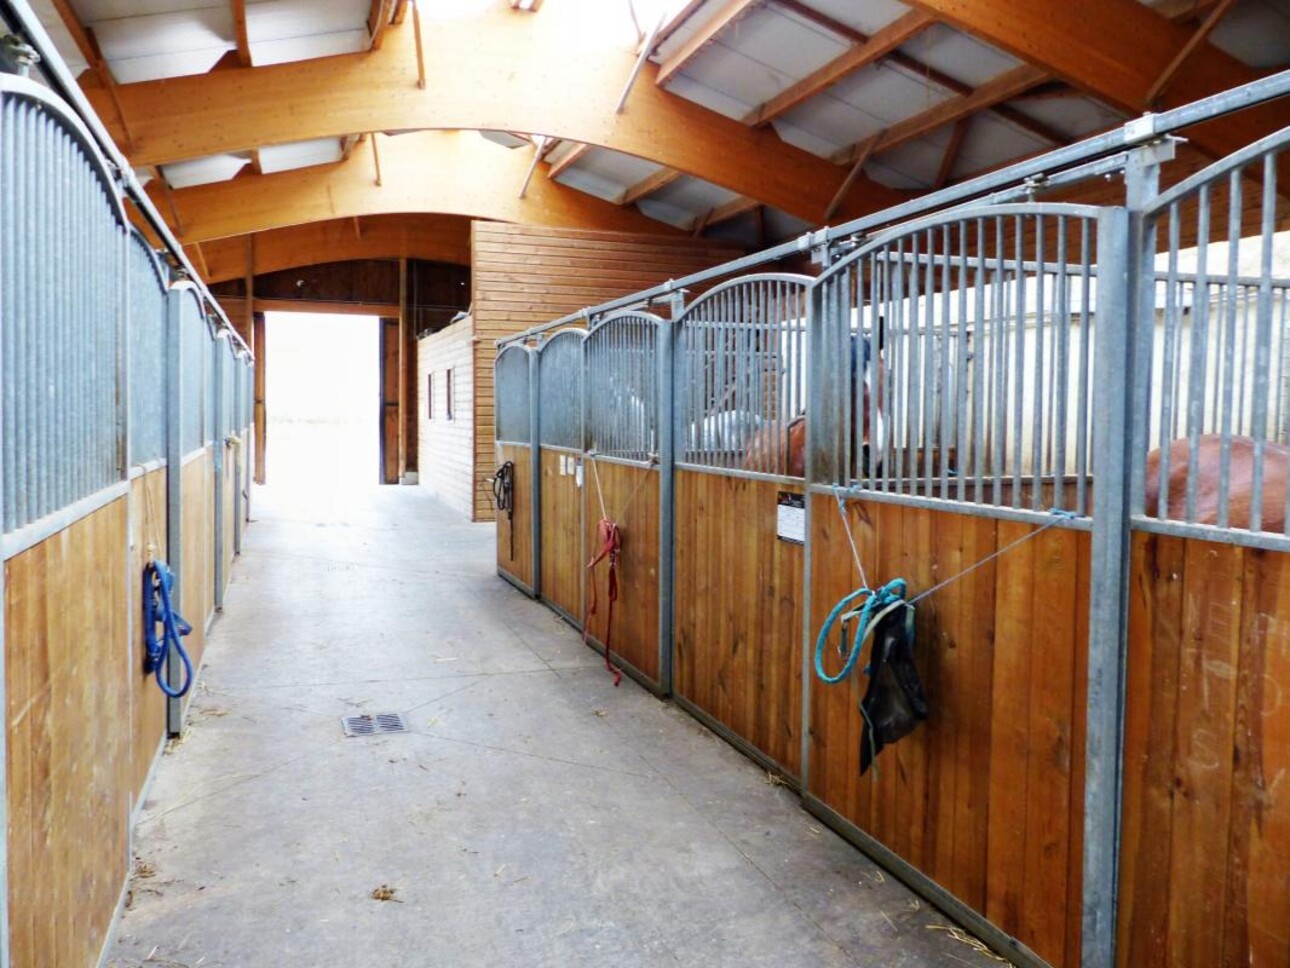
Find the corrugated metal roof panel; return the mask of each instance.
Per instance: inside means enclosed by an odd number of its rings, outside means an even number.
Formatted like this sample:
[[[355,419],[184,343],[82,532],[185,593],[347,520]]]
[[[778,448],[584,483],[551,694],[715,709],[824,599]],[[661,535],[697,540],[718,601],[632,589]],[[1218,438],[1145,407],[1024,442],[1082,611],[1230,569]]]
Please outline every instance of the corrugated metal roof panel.
[[[663,166],[634,156],[602,148],[592,148],[581,157],[575,167],[580,170],[585,170],[619,187],[619,195],[631,186],[659,171]]]
[[[1127,116],[1094,99],[1077,96],[1067,98],[1021,99],[1010,102],[1010,107],[1075,139],[1113,127],[1127,120]]]
[[[250,163],[248,158],[232,154],[221,154],[164,165],[161,170],[167,184],[171,187],[177,189],[230,180]]]
[[[324,138],[266,146],[259,149],[261,171],[266,174],[341,161],[343,150],[341,140],[336,138]]]
[[[861,2],[854,0],[809,0],[809,6],[833,19],[866,35],[871,35],[910,11],[910,7],[895,0],[865,0]]]
[[[260,0],[247,4],[247,31],[253,65],[265,65],[366,50],[370,42],[367,32],[367,19],[370,9],[369,0],[330,0],[325,5],[306,0]]]
[[[1008,54],[943,24],[937,24],[924,31],[901,48],[903,52],[918,61],[954,79],[975,87],[1019,65],[1020,61]]]
[[[685,176],[654,193],[651,198],[655,201],[687,211],[696,216],[737,198],[739,194],[698,178]]]
[[[364,27],[358,30],[250,43],[252,62],[257,67],[349,53],[357,53],[367,50],[371,40]]]
[[[793,83],[793,77],[759,62],[736,49],[717,42],[707,47],[682,73],[703,86],[718,91],[744,104],[757,105],[765,102]]]
[[[1285,0],[1240,0],[1223,18],[1210,36],[1211,43],[1249,65],[1260,68],[1278,68],[1290,65],[1290,3]]]
[[[702,84],[684,75],[677,75],[667,86],[668,91],[733,119],[740,120],[748,114],[754,105]]]
[[[637,202],[638,209],[646,216],[681,229],[689,228],[693,223],[695,217],[694,213],[650,197],[642,199]]]
[[[576,166],[564,170],[556,180],[560,184],[611,202],[616,202],[622,195],[622,186],[594,172]]]
[[[101,21],[93,24],[96,40],[116,79],[123,84],[207,72],[227,51],[235,48],[231,8],[222,6],[202,9]]]

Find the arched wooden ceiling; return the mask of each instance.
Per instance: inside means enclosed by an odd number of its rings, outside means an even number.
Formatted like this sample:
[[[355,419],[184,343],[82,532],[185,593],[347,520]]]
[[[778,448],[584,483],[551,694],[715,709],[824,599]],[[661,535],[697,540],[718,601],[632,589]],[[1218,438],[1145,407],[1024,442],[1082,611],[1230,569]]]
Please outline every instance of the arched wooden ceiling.
[[[477,17],[440,20],[421,29],[424,87],[418,84],[417,26],[400,16],[407,0],[373,0],[371,51],[253,68],[245,45],[208,74],[117,85],[74,13],[75,0],[53,0],[92,67],[82,81],[100,114],[136,165],[155,166],[232,151],[253,158],[266,145],[414,129],[418,134],[370,139],[343,162],[269,175],[247,172],[227,182],[158,192],[159,209],[173,215],[180,238],[215,251],[213,240],[319,223],[319,246],[334,235],[333,220],[373,214],[439,214],[638,231],[670,231],[634,206],[689,176],[734,195],[691,220],[690,232],[765,206],[816,226],[892,205],[902,194],[869,178],[867,161],[939,137],[944,155],[932,187],[949,182],[970,124],[988,114],[1050,147],[1072,139],[1017,99],[1080,96],[1126,114],[1181,104],[1250,80],[1261,73],[1206,40],[1233,0],[1088,0],[909,0],[876,4],[897,12],[868,34],[821,12],[830,5],[806,0],[693,0],[657,35],[639,77],[631,84],[636,58],[625,46],[587,44],[574,3],[549,0],[537,14],[517,12],[498,0]],[[740,116],[702,105],[675,83],[714,49],[737,42],[741,23],[773,9],[816,25],[842,45],[841,51]],[[882,64],[918,76],[946,95],[827,157],[790,145],[778,124],[804,105],[822,104],[848,79]],[[940,24],[1016,59],[1014,67],[968,83],[911,56],[911,43]],[[615,194],[596,196],[559,183],[600,148],[653,163],[653,173]],[[1195,146],[1212,155],[1226,154],[1283,124],[1282,108],[1272,104],[1186,132]],[[507,152],[466,131],[523,131],[531,143]],[[374,141],[380,149],[380,179],[365,152]],[[614,109],[624,88],[631,88],[621,113]]]

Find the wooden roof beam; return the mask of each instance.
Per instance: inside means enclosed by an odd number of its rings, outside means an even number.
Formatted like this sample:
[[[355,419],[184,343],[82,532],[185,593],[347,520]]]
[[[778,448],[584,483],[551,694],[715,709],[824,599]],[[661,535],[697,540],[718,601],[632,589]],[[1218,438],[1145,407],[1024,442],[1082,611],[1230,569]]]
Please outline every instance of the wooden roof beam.
[[[697,236],[710,227],[733,219],[739,216],[760,208],[761,204],[757,199],[745,196],[740,196],[713,208],[697,218],[692,226],[692,233]]]
[[[947,100],[909,118],[894,124],[885,130],[874,148],[876,152],[887,151],[1009,99],[1047,80],[1048,76],[1042,69],[1023,64],[981,85],[970,93]]]
[[[390,25],[392,0],[371,0],[371,8],[368,20],[368,29],[370,40],[370,48],[375,50],[380,48],[384,38],[385,30]]]
[[[577,164],[579,160],[587,154],[591,146],[584,144],[578,144],[557,162],[551,164],[547,172],[548,178],[554,180],[571,167]]]
[[[1149,90],[1145,98],[1147,105],[1154,105],[1158,102],[1160,94],[1169,84],[1188,58],[1209,35],[1232,5],[1235,0],[1219,0],[1202,23],[1161,73]]]
[[[854,73],[881,60],[934,24],[936,19],[922,10],[912,10],[868,38],[843,52],[840,56],[822,66],[759,107],[744,119],[746,123],[757,125],[767,124]]]
[[[957,161],[971,121],[971,117],[963,117],[956,122],[949,142],[944,153],[936,176],[932,186],[932,190],[939,190],[948,185],[954,167]]]
[[[912,5],[936,15],[954,27],[1001,48],[1127,113],[1136,114],[1148,108],[1147,96],[1152,86],[1191,37],[1192,31],[1134,0],[1100,0],[1095,4],[1072,4],[1065,0],[1033,0],[1020,4],[1006,0],[910,0]],[[1255,80],[1259,73],[1212,45],[1203,44],[1188,59],[1187,70],[1178,73],[1161,96],[1161,108],[1179,106]],[[1214,156],[1225,156],[1284,125],[1284,106],[1273,104],[1252,108],[1187,130],[1186,134],[1196,146]]]
[[[653,174],[628,187],[618,203],[622,205],[630,205],[643,198],[655,193],[672,184],[684,176],[681,172],[664,167]]]
[[[635,61],[620,48],[587,48],[578,41],[576,12],[567,4],[548,5],[541,16],[515,16],[506,6],[491,7],[475,20],[439,22],[425,37],[428,97],[409,82],[416,62],[413,24],[389,28],[381,50],[256,68],[233,67],[212,74],[125,85],[119,89],[135,135],[134,164],[164,163],[271,144],[347,135],[359,131],[495,129],[534,132],[623,152],[691,175],[810,221],[817,222],[846,173],[835,165],[780,140],[773,130],[752,128],[662,90],[652,83],[657,66],[645,63],[628,112],[615,116],[612,106]],[[841,214],[849,218],[900,202],[906,195],[861,177],[849,195]],[[479,64],[505,62],[511,67],[499,84],[478,84]],[[106,119],[113,114],[102,91],[90,88],[86,95]],[[550,98],[551,89],[578,90],[578,98]]]
[[[972,86],[946,74],[922,62],[900,50],[894,50],[885,58],[888,62],[956,94],[966,94],[971,92]],[[776,5],[796,13],[806,19],[856,44],[866,43],[869,38],[862,33],[796,0],[772,0]],[[1064,145],[1072,140],[1069,136],[1012,108],[1000,105],[991,109],[992,113],[1014,125],[1056,145]],[[1074,93],[1068,89],[1063,96],[1070,96]]]
[[[363,218],[361,235],[355,233],[353,219],[328,220],[202,243],[211,282],[247,277],[247,273],[263,274],[328,262],[367,259],[420,259],[466,266],[470,264],[470,219],[459,216],[437,215],[388,215]]]
[[[757,4],[760,0],[727,0],[721,9],[674,53],[663,62],[659,69],[655,83],[660,86],[664,85],[687,65],[709,43]]]
[[[247,22],[246,0],[231,0],[232,11],[238,58],[243,67],[251,67],[252,63]]]
[[[527,152],[502,151],[470,132],[429,132],[397,136],[370,135],[380,146],[381,185],[374,183],[372,161],[357,151],[347,161],[265,175],[248,174],[232,180],[177,190],[149,184],[149,191],[159,203],[170,204],[182,227],[176,232],[185,244],[238,236],[317,221],[363,217],[366,227],[370,216],[425,213],[543,225],[669,235],[677,231],[632,209],[622,207],[547,179],[533,179],[523,199],[514,190],[524,179],[532,157]],[[435,172],[435,178],[425,178],[427,169]]]
[[[119,94],[118,86],[114,77],[89,29],[82,24],[68,0],[50,0],[84,59],[94,72],[110,99],[121,129],[118,141],[127,153],[133,150],[133,138]]]

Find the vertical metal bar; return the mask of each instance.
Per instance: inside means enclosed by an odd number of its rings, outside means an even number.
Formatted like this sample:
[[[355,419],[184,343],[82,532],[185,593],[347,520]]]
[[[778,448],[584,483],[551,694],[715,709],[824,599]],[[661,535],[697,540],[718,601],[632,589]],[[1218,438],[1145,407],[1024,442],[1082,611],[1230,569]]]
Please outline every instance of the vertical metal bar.
[[[1070,280],[1068,273],[1068,234],[1070,226],[1068,219],[1064,215],[1058,219],[1058,241],[1054,337],[1057,351],[1055,386],[1054,453],[1055,457],[1053,507],[1066,510],[1064,487],[1067,470],[1067,433],[1070,380],[1069,375],[1069,362],[1071,331],[1069,295]]]
[[[951,389],[951,333],[953,266],[953,250],[951,225],[945,224],[942,234],[942,307],[941,336],[938,352],[940,363],[940,418],[936,442],[937,454],[940,467],[940,498],[949,499],[949,472],[950,440],[957,449],[958,435],[956,431],[951,433],[957,408],[959,380],[954,380]]]
[[[934,486],[934,449],[939,442],[936,435],[937,397],[940,391],[937,385],[939,373],[937,365],[936,322],[936,293],[935,278],[936,260],[935,229],[929,229],[926,234],[926,267],[924,304],[925,308],[922,337],[922,431],[921,438],[922,486],[924,495],[932,497]]]
[[[1180,244],[1180,232],[1178,207],[1175,203],[1168,208],[1169,228],[1165,299],[1164,340],[1161,388],[1161,416],[1159,429],[1158,446],[1160,450],[1158,500],[1156,516],[1162,519],[1167,517],[1169,481],[1170,443],[1176,433],[1178,395],[1180,386],[1178,369],[1181,359],[1181,309],[1179,304],[1178,255]]]
[[[1008,365],[1008,338],[1009,328],[1006,313],[1006,273],[1004,233],[1005,225],[1003,218],[997,216],[993,219],[995,248],[993,272],[993,317],[991,322],[994,362],[991,372],[993,391],[991,403],[991,415],[993,419],[993,431],[991,436],[993,493],[991,503],[996,507],[1002,505],[1003,475],[1006,469],[1007,450],[1006,429],[1006,404]]]
[[[1080,268],[1080,292],[1079,363],[1078,371],[1079,389],[1076,407],[1076,514],[1085,515],[1088,509],[1087,489],[1089,466],[1089,431],[1091,346],[1090,301],[1092,293],[1091,272],[1092,266],[1090,228],[1090,222],[1086,219],[1081,219]]]
[[[675,454],[677,437],[676,364],[675,345],[677,322],[683,311],[683,296],[673,295],[669,319],[658,321],[656,356],[658,391],[658,414],[659,534],[658,557],[658,683],[660,695],[671,695],[673,682],[674,587],[675,561]]]
[[[183,348],[182,303],[186,296],[186,290],[173,289],[168,292],[166,302],[166,421],[167,489],[167,533],[166,554],[174,580],[172,595],[175,602],[181,603],[184,582],[183,555],[184,542],[182,481],[183,451],[182,434],[185,384],[190,377],[183,366]],[[178,736],[182,731],[182,700],[166,697],[166,728],[170,736]],[[171,661],[172,652],[167,651],[165,673],[168,684],[176,688],[180,685],[181,671],[177,662]]]
[[[1081,962],[1088,967],[1114,965],[1123,715],[1123,676],[1127,614],[1127,565],[1129,549],[1127,467],[1128,384],[1133,362],[1128,315],[1131,300],[1126,271],[1131,254],[1127,213],[1113,208],[1100,215],[1098,228],[1099,282],[1097,293],[1098,349],[1095,360],[1095,403],[1100,429],[1095,438],[1098,493],[1093,516],[1089,629],[1086,754],[1085,775]]]
[[[1252,392],[1252,436],[1254,441],[1253,470],[1249,527],[1251,531],[1262,531],[1265,443],[1267,437],[1270,384],[1269,372],[1272,347],[1272,281],[1274,238],[1277,199],[1275,155],[1264,156],[1260,236],[1261,253],[1254,339],[1255,371]]]
[[[1013,395],[1012,429],[1013,489],[1011,504],[1014,508],[1021,507],[1023,468],[1024,382],[1026,370],[1025,352],[1026,336],[1026,279],[1024,263],[1024,217],[1014,215],[1015,235],[1015,266],[1014,270],[1015,290],[1015,304],[1013,329],[1015,370],[1012,383]]]
[[[1229,214],[1228,237],[1228,268],[1226,280],[1226,297],[1223,339],[1222,373],[1221,377],[1222,397],[1220,412],[1220,464],[1217,523],[1220,528],[1227,528],[1229,520],[1229,503],[1235,379],[1234,369],[1237,338],[1237,306],[1239,263],[1239,244],[1241,232],[1241,170],[1233,169],[1229,180],[1228,203]]]
[[[5,310],[15,308],[14,294],[7,282],[13,283],[12,289],[20,290],[23,286],[16,280],[7,279],[3,266],[16,255],[10,249],[9,260],[5,259],[6,242],[0,238],[0,373],[4,374],[4,391],[0,395],[0,434],[4,438],[0,453],[0,478],[5,492],[3,504],[3,532],[10,529],[9,495],[11,487],[10,464],[13,457],[10,409],[13,403],[12,364],[4,336],[13,324],[5,315]],[[0,896],[7,900],[0,907],[0,968],[10,968],[10,947],[8,855],[8,814],[9,778],[7,769],[0,769],[0,830],[6,833],[0,837]],[[13,198],[7,191],[11,184],[15,134],[11,129],[12,112],[7,98],[0,92],[0,198]],[[0,607],[0,709],[7,709],[7,689],[5,608]],[[7,763],[8,721],[6,715],[6,729],[0,729],[0,764]],[[0,603],[8,602],[4,562],[0,559]],[[15,225],[8,224],[0,211],[0,231],[11,239]]]
[[[1207,185],[1202,187],[1198,195],[1197,268],[1190,342],[1191,356],[1191,367],[1188,378],[1188,470],[1186,488],[1186,521],[1195,521],[1195,516],[1199,453],[1199,439],[1203,431],[1204,415],[1204,397],[1207,377],[1208,337],[1208,258],[1210,215],[1210,197]]]
[[[1044,476],[1043,445],[1045,419],[1044,408],[1044,378],[1051,380],[1051,374],[1045,366],[1045,285],[1044,217],[1038,214],[1035,218],[1035,259],[1037,266],[1035,277],[1036,284],[1034,338],[1034,360],[1031,368],[1033,384],[1033,412],[1031,420],[1032,445],[1031,449],[1032,509],[1039,510],[1043,507],[1042,494],[1042,484]]]

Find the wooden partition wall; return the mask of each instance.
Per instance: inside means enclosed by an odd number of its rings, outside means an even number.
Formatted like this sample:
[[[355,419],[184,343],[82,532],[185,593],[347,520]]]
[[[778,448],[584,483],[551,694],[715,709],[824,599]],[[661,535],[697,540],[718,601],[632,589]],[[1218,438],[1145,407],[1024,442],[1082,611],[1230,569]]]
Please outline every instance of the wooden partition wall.
[[[589,457],[584,463],[583,516],[584,563],[598,553],[597,527],[601,517],[601,497],[607,514],[620,526],[621,544],[618,572],[619,599],[614,606],[611,647],[615,660],[626,664],[652,688],[659,688],[659,471],[598,458],[593,466]],[[589,618],[589,639],[599,648],[603,648],[608,618],[608,567],[602,562],[591,576],[582,570],[586,582],[595,581],[598,613]],[[589,587],[583,593],[590,596]]]
[[[577,465],[581,456],[566,449],[542,447],[540,455],[541,479],[540,495],[541,505],[541,592],[543,598],[576,625],[581,625],[583,614],[584,547],[582,543],[583,491],[578,482]]]
[[[6,562],[5,632],[8,735],[9,907],[11,956],[15,965],[90,965],[96,962],[127,871],[131,797],[135,787],[131,758],[130,673],[127,664],[130,595],[127,572],[128,498],[122,497]]]
[[[691,470],[676,472],[675,507],[674,656],[673,691],[793,779],[800,769],[802,590],[804,547],[776,537],[777,499],[781,489],[801,494],[802,486]]]
[[[857,706],[868,680],[857,671],[847,682],[829,686],[812,674],[810,688],[810,744],[807,792],[1054,965],[1079,964],[1083,749],[1090,536],[1085,532],[1051,528],[918,603],[916,611],[918,664],[930,707],[930,718],[907,737],[883,751],[865,777],[858,775],[862,721]],[[911,598],[1034,530],[1031,524],[884,503],[855,501],[846,504],[850,525],[871,586],[904,577]],[[815,494],[812,506],[811,630],[819,630],[834,604],[861,583],[835,498]]]
[[[180,584],[182,614],[193,625],[193,632],[183,640],[195,668],[199,666],[204,652],[207,620],[213,614],[214,592],[214,509],[212,457],[208,448],[186,462],[182,470],[183,549]]]
[[[517,582],[529,591],[533,586],[533,559],[531,490],[531,453],[527,444],[496,444],[496,468],[508,461],[514,462],[514,510],[509,519],[506,513],[498,513],[496,529],[497,564],[499,573]]]
[[[1290,554],[1140,532],[1134,536],[1123,814],[1119,962],[1124,966],[1214,965],[1284,965],[1290,963],[1290,633]]]
[[[132,792],[136,800],[141,797],[157,753],[166,733],[166,704],[164,695],[157,686],[152,676],[144,673],[145,641],[143,622],[135,621],[129,662],[133,727],[131,755]],[[129,581],[129,607],[131,616],[142,616],[142,575],[145,564],[153,556],[164,556],[168,531],[168,510],[166,497],[167,471],[163,467],[132,480],[130,500],[131,538],[129,576],[138,579]]]

